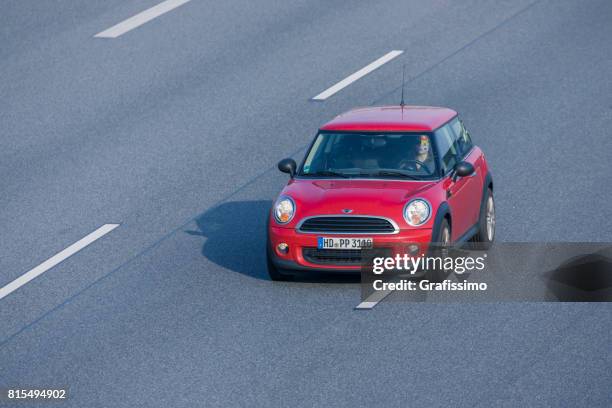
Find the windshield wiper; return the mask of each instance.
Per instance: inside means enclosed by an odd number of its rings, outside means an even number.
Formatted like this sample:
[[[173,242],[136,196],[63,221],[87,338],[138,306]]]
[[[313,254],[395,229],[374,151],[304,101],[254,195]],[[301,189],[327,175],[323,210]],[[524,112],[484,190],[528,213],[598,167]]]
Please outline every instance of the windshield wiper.
[[[328,176],[333,177],[335,176],[344,178],[348,178],[349,176],[343,173],[336,172],[328,170],[327,170],[316,171],[318,172],[308,173],[301,174],[304,176]]]
[[[386,170],[380,170],[379,172],[369,174],[372,176],[397,176],[410,179],[417,180],[418,178],[409,174],[404,173],[400,171]]]

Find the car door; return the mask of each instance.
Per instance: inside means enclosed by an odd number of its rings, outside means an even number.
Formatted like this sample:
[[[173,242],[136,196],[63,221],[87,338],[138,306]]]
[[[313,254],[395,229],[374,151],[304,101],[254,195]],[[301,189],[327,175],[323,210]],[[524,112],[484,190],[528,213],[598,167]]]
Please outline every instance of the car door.
[[[462,144],[459,140],[458,136],[453,129],[453,125],[462,124],[456,118],[436,131],[436,143],[441,166],[444,176],[443,183],[451,213],[451,237],[454,242],[462,237],[477,221],[477,215],[479,211],[480,197],[482,193],[479,182],[478,169],[472,176],[462,177],[456,177],[454,173],[454,166],[464,159],[476,166],[475,158],[471,157],[471,152],[464,152]]]
[[[461,160],[471,163],[474,167],[475,171],[466,181],[467,200],[468,210],[468,218],[471,222],[468,228],[477,223],[479,220],[485,174],[483,174],[482,161],[482,153],[479,149],[475,148],[472,142],[471,137],[465,128],[461,120],[455,118],[450,124],[457,141],[457,148],[461,156]]]

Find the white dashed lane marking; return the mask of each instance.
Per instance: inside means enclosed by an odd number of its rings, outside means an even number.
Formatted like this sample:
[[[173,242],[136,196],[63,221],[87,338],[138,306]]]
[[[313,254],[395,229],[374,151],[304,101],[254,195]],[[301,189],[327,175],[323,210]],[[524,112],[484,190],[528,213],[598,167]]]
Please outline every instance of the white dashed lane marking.
[[[162,15],[190,1],[191,0],[167,0],[161,3],[131,17],[95,35],[96,38],[116,38]]]
[[[324,91],[312,98],[312,100],[321,101],[325,100],[354,82],[402,54],[403,50],[393,50],[356,72],[347,77]]]
[[[0,289],[0,300],[29,282],[47,271],[84,248],[112,231],[121,224],[104,224],[104,225],[45,261],[39,265],[27,272]]]

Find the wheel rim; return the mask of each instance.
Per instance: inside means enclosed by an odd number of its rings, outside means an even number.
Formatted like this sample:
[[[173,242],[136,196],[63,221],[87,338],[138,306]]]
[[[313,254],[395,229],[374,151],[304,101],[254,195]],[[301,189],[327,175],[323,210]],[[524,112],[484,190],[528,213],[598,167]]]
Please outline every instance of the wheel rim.
[[[494,201],[492,196],[489,196],[487,201],[486,218],[486,225],[487,237],[489,241],[493,241],[494,236],[495,232],[495,214]]]

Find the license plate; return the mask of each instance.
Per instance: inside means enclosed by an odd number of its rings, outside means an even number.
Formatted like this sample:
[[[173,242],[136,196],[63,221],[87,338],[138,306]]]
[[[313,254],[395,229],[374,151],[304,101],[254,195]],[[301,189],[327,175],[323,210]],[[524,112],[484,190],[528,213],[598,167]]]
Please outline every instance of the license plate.
[[[317,241],[318,249],[364,249],[373,247],[373,238],[368,237],[360,238],[329,237],[317,237]]]

